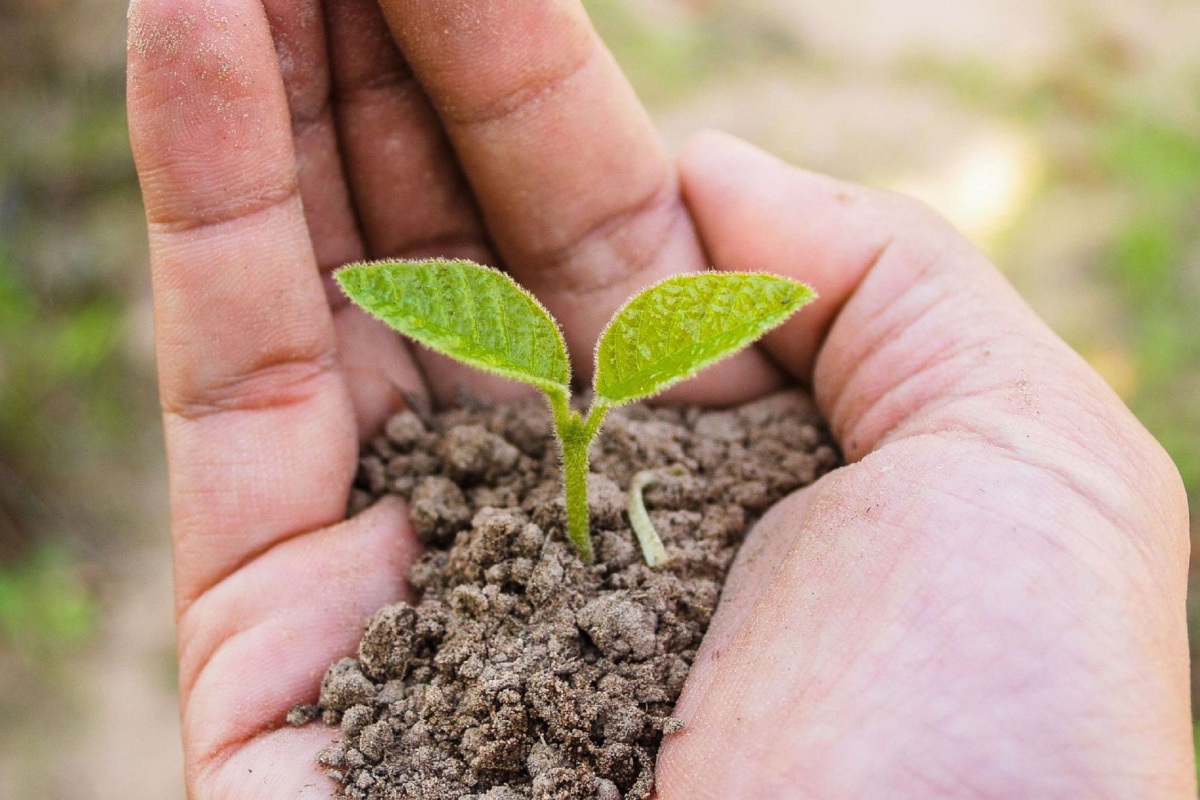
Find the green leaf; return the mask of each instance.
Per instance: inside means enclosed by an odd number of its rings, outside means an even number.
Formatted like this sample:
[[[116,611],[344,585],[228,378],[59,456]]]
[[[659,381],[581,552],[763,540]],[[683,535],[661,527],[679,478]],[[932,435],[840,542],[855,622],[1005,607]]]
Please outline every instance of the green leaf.
[[[708,272],[672,277],[646,289],[619,310],[602,334],[596,352],[595,393],[610,405],[619,405],[653,395],[746,346],[779,324],[816,296],[805,284],[769,274]]]
[[[477,368],[536,386],[548,392],[563,393],[569,385],[570,377],[565,344],[556,322],[533,296],[502,272],[464,260],[436,260],[378,262],[348,266],[337,271],[334,277],[351,300],[385,323],[431,349]]]

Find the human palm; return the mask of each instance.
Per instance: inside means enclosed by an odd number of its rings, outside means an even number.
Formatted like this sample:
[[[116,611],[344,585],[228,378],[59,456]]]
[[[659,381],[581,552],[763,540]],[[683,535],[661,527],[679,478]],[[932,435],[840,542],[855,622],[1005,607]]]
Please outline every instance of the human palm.
[[[731,138],[703,133],[672,164],[635,98],[574,0],[385,0],[382,15],[369,0],[135,0],[130,13],[129,123],[150,226],[160,380],[170,467],[183,725],[191,797],[328,797],[313,755],[332,735],[321,727],[280,728],[288,706],[313,697],[324,666],[353,649],[367,614],[409,593],[402,576],[418,549],[399,500],[343,520],[358,444],[410,395],[445,404],[461,386],[493,399],[521,391],[410,347],[345,303],[327,278],[332,267],[368,257],[456,255],[506,267],[561,319],[576,364],[585,365],[599,329],[622,300],[657,278],[708,268],[776,271],[811,283],[823,297],[763,343],[674,390],[676,401],[734,403],[793,382],[811,387],[850,463],[773,508],[745,544],[676,712],[689,726],[662,747],[658,797],[1194,796],[1183,605],[1187,560],[1187,508],[1174,466],[1104,384],[1032,314],[988,263],[932,215],[908,201],[795,170]]]

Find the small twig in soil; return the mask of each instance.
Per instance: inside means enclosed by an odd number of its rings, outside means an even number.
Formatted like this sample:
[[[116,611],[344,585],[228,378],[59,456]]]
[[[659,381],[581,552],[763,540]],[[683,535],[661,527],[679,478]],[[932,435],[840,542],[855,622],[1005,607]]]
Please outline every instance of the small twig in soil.
[[[657,470],[645,470],[636,474],[631,482],[628,505],[628,515],[631,526],[636,534],[647,565],[652,568],[660,566],[668,560],[668,555],[644,505],[643,490],[658,479]]]

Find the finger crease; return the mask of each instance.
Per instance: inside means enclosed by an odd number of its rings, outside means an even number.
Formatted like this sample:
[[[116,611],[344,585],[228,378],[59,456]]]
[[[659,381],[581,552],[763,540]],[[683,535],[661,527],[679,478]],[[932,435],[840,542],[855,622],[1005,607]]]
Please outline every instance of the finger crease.
[[[309,535],[326,531],[331,525],[325,525],[314,528],[299,530],[285,534],[248,553],[202,586],[189,598],[179,599],[178,624],[180,631],[189,628],[188,617],[207,598],[230,578],[253,566],[257,562],[267,557],[280,547]],[[258,619],[249,624],[241,619],[237,628],[206,647],[199,653],[185,651],[180,653],[180,688],[186,695],[190,692],[204,671],[222,650],[240,637],[263,623],[265,619]]]
[[[530,80],[518,83],[491,100],[472,107],[463,107],[451,102],[438,103],[439,111],[447,124],[467,128],[497,123],[521,113],[528,112],[561,90],[588,67],[602,52],[594,41],[584,56],[549,75],[540,75]]]
[[[534,256],[531,260],[537,271],[554,272],[556,284],[547,291],[561,294],[579,296],[599,293],[625,282],[653,266],[657,261],[673,227],[682,220],[682,209],[673,183],[665,180],[651,192],[624,206],[607,213],[571,239],[567,244]],[[630,258],[611,259],[616,268],[605,270],[602,276],[594,279],[586,279],[580,270],[564,269],[579,259],[593,242],[612,240],[637,221],[649,218],[660,213],[665,219],[653,240],[636,248]]]
[[[151,235],[158,233],[176,234],[203,230],[239,221],[273,210],[298,198],[300,187],[296,176],[293,171],[286,181],[259,193],[225,201],[205,209],[195,209],[182,216],[162,218],[149,217],[148,224]]]
[[[469,253],[479,259],[490,248],[479,231],[460,231],[434,235],[386,248],[372,254],[377,258],[390,258],[401,259],[427,257],[434,255]]]
[[[198,768],[193,779],[188,781],[189,784],[199,783],[199,779],[211,779],[212,774],[218,770],[239,751],[263,736],[279,730],[280,725],[278,720],[268,720],[257,726],[238,738],[225,742],[218,748],[209,753],[197,756]]]
[[[276,360],[243,373],[227,376],[194,393],[193,397],[185,400],[171,401],[164,397],[162,407],[163,414],[189,421],[194,421],[220,413],[283,408],[309,400],[326,387],[320,384],[338,369],[335,351],[331,347],[315,356],[283,356]]]
[[[1139,531],[1144,529],[1142,522],[1147,516],[1145,505],[1130,493],[1123,492],[1114,496],[1112,492],[1098,490],[1079,475],[1045,457],[1031,458],[1031,454],[998,436],[964,422],[949,419],[942,422],[938,433],[942,435],[951,434],[982,443],[1004,458],[1020,466],[1031,467],[1054,481],[1090,506],[1108,522],[1127,531]],[[1144,537],[1128,537],[1140,554],[1145,557],[1148,563],[1153,563],[1153,556]],[[932,435],[928,433],[917,433],[913,436]]]
[[[379,93],[397,93],[406,92],[419,87],[412,72],[406,68],[398,67],[393,69],[381,70],[365,78],[335,86],[333,101],[339,105],[347,105],[362,101],[363,96]]]
[[[314,112],[306,113],[292,113],[292,129],[294,138],[299,138],[314,128],[332,127],[331,98],[328,92]]]

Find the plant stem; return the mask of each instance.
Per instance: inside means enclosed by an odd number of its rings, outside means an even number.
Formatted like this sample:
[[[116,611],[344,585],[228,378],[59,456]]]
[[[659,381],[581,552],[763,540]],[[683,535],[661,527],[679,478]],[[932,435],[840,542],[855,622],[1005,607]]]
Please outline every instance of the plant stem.
[[[584,433],[589,444],[598,432],[601,425],[610,407],[601,398],[595,398],[584,421]]]
[[[591,545],[589,511],[587,501],[588,456],[587,449],[588,442],[581,437],[577,438],[563,440],[563,471],[565,491],[567,522],[567,535],[574,545],[584,563],[591,563],[594,558]],[[582,434],[582,425],[577,432]]]
[[[584,563],[591,563],[594,559],[590,535],[590,526],[587,491],[587,482],[589,470],[588,449],[609,407],[602,402],[594,402],[585,419],[569,408],[569,400],[565,394],[549,396],[561,450],[567,521],[567,534]]]

